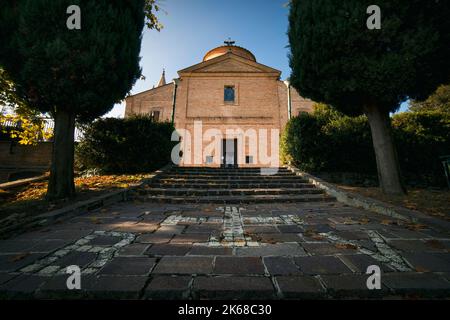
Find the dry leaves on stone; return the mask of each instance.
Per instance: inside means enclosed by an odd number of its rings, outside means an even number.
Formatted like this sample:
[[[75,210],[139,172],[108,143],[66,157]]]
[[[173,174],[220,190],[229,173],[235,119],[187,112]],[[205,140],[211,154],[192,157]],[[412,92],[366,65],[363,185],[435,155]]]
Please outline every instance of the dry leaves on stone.
[[[336,248],[341,249],[351,249],[356,250],[358,247],[356,245],[348,243],[337,243],[335,246]]]

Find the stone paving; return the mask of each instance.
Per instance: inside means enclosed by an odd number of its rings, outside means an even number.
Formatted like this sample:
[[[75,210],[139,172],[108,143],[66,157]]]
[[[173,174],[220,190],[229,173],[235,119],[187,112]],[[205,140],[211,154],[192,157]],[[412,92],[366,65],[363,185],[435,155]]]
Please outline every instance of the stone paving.
[[[450,298],[450,234],[427,227],[393,220],[388,217],[333,202],[231,205],[195,204],[160,204],[135,201],[120,203],[0,242],[0,297],[4,299],[39,298],[84,298],[157,299],[287,299],[344,298],[419,298],[423,297]],[[81,290],[68,290],[66,268],[75,264],[81,268]],[[372,265],[377,265],[382,269],[380,290],[368,290],[366,269]]]

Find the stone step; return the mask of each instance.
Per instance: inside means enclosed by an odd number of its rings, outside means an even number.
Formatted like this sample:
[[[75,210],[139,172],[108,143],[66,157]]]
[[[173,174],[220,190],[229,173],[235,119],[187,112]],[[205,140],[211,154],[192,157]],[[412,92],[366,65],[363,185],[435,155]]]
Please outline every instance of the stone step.
[[[190,196],[176,197],[156,195],[137,196],[136,200],[140,201],[160,203],[171,203],[175,204],[184,203],[199,203],[230,204],[239,204],[262,203],[272,203],[277,202],[284,203],[289,202],[293,203],[298,202],[331,202],[335,201],[335,198],[322,194],[307,194],[305,195],[256,195],[234,196]]]
[[[174,167],[169,170],[172,172],[183,172],[187,171],[208,172],[260,172],[263,168],[259,167],[255,167],[235,168],[223,168],[203,167]],[[266,170],[276,170],[282,172],[290,172],[292,171],[284,167],[280,167],[278,168],[264,168],[265,171]]]
[[[214,189],[225,188],[248,188],[248,187],[264,189],[273,188],[314,188],[314,185],[307,183],[302,183],[301,180],[298,182],[270,182],[266,183],[256,182],[248,182],[242,181],[230,183],[229,181],[223,183],[207,182],[194,182],[190,181],[181,183],[182,182],[175,183],[171,182],[165,183],[153,182],[147,185],[153,188],[186,188],[207,189],[216,188]]]
[[[309,194],[320,194],[324,193],[323,190],[315,188],[299,188],[301,189],[285,188],[259,189],[260,188],[242,189],[227,189],[223,188],[219,189],[204,189],[182,188],[148,188],[150,189],[145,189],[143,193],[150,195],[160,195],[183,196],[217,196],[222,195],[226,196],[239,195],[277,195],[288,194],[292,195]]]
[[[265,171],[257,170],[246,170],[240,169],[234,170],[222,170],[218,169],[214,170],[172,170],[174,169],[167,171],[167,173],[182,174],[199,174],[203,173],[208,174],[220,174],[225,175],[234,174],[241,175],[245,174],[262,175],[289,174],[294,174],[294,173],[288,170],[269,170]]]
[[[244,180],[253,181],[272,181],[281,180],[279,181],[291,180],[295,181],[300,180],[304,181],[301,177],[295,176],[251,176],[247,175],[247,176],[243,175],[239,176],[235,175],[236,176],[228,176],[198,175],[162,175],[158,177],[158,180],[169,181],[219,181],[240,181]]]
[[[235,172],[231,173],[223,172],[200,172],[194,173],[169,172],[162,174],[162,176],[183,177],[201,176],[210,177],[295,177],[296,175],[291,172],[281,172],[274,174],[265,174],[265,175],[255,172],[249,172],[245,173]]]
[[[217,185],[219,187],[227,187],[225,188],[236,186],[250,186],[252,187],[256,185],[271,187],[279,187],[284,186],[286,187],[290,184],[307,184],[309,181],[301,180],[274,180],[270,181],[250,180],[181,180],[177,181],[167,180],[161,181],[154,181],[149,185],[155,186],[160,185],[167,186],[171,185],[180,186],[186,185],[199,186],[208,185],[212,188]]]

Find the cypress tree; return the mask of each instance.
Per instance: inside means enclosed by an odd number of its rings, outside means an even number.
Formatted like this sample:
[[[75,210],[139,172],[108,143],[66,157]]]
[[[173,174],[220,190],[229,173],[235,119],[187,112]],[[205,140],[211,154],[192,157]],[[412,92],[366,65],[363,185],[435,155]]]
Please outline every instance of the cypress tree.
[[[76,121],[88,122],[108,112],[114,105],[125,97],[141,74],[139,63],[142,31],[145,23],[144,7],[148,1],[142,0],[125,1],[118,0],[3,0],[0,15],[0,66],[4,68],[16,86],[18,95],[26,100],[30,106],[42,112],[51,114],[55,121],[52,162],[47,197],[51,199],[71,197],[75,194],[73,165],[74,161],[74,133]],[[78,5],[81,10],[81,29],[70,30],[67,26],[68,15],[67,8],[72,5]]]
[[[369,16],[367,9],[373,2],[366,0],[292,0],[290,4],[289,29],[291,80],[292,85],[303,95],[315,101],[330,104],[338,110],[350,115],[366,114],[369,120],[377,163],[380,186],[385,193],[394,194],[404,193],[393,139],[391,134],[390,113],[398,109],[400,103],[408,99],[423,99],[433,92],[440,84],[449,82],[450,74],[450,2],[442,0],[380,0],[375,3],[381,8],[381,29],[368,30],[367,23]]]

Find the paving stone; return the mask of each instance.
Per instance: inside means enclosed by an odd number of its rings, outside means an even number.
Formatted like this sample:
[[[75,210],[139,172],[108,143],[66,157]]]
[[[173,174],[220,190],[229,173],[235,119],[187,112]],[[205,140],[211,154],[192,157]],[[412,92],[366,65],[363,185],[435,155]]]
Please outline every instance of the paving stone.
[[[278,225],[277,227],[280,232],[283,233],[293,233],[297,234],[302,232],[305,230],[301,227],[296,225]]]
[[[44,253],[52,252],[66,246],[69,242],[65,240],[42,240],[32,247],[31,252],[46,252]]]
[[[101,269],[100,274],[111,275],[146,275],[150,273],[155,264],[156,259],[152,258],[144,257],[117,257],[109,262]]]
[[[276,281],[280,289],[281,293],[284,298],[291,298],[312,299],[324,296],[325,290],[317,279],[311,276],[277,276]]]
[[[257,241],[259,241],[267,243],[272,243],[272,244],[280,242],[297,242],[301,241],[301,239],[297,234],[289,233],[262,233],[258,234],[251,234],[250,236]]]
[[[17,275],[1,272],[0,275],[0,285],[7,282],[8,281],[12,279],[17,276]]]
[[[440,232],[435,230],[429,229],[424,229],[426,230],[421,230],[421,233],[425,235],[427,237],[438,239],[446,239],[450,238],[450,234],[449,236],[448,232]]]
[[[222,226],[223,225],[206,225],[203,224],[199,225],[194,225],[188,226],[184,232],[184,234],[196,234],[203,233],[208,234],[221,230]]]
[[[277,244],[261,244],[261,246],[253,247],[245,247],[236,249],[236,256],[252,256],[256,257],[261,256],[307,256],[304,250],[299,244],[295,243],[279,243]]]
[[[254,257],[222,257],[218,256],[220,257],[216,257],[214,270],[213,273],[216,274],[232,274],[241,275],[260,274],[264,274],[264,267],[260,258]]]
[[[397,238],[406,239],[421,239],[429,237],[425,234],[421,232],[417,231],[414,231],[402,228],[403,229],[395,229],[390,232],[395,235]]]
[[[416,271],[423,272],[431,272],[429,271],[438,272],[450,272],[450,253],[444,254],[433,253],[417,252],[412,253],[407,253],[401,254],[406,260]]]
[[[347,297],[345,298],[370,297],[379,297],[386,293],[386,288],[382,286],[381,289],[377,289],[369,290],[367,286],[367,280],[370,275],[343,274],[345,275],[322,275],[320,276],[325,285],[327,292],[336,298],[340,298]],[[380,277],[383,278],[383,275]]]
[[[63,268],[71,265],[75,265],[80,267],[81,268],[82,268],[93,262],[97,256],[95,253],[85,252],[79,252],[73,251],[53,263],[53,265],[55,265],[59,266]]]
[[[325,274],[334,274],[353,273],[342,261],[335,257],[331,256],[311,256],[309,257],[295,257],[294,260],[296,264],[300,267],[300,270],[306,274],[316,275]]]
[[[263,259],[264,265],[265,265],[268,272],[272,275],[294,275],[299,274],[301,273],[298,267],[291,258],[283,257],[264,257]]]
[[[132,244],[131,244],[122,248],[118,251],[118,255],[121,256],[138,256],[143,255],[145,251],[149,248],[150,245],[149,244],[139,243],[134,243]]]
[[[21,234],[14,238],[14,240],[40,240],[43,238],[44,238],[47,233],[44,228],[44,230],[40,230],[28,232]],[[0,243],[3,241],[5,241],[6,240],[2,240]]]
[[[106,246],[107,245],[111,246],[121,241],[122,240],[120,237],[108,236],[100,236],[93,239],[89,242],[89,245],[97,246],[98,245],[102,245]]]
[[[424,241],[418,240],[388,240],[388,243],[390,246],[405,252],[424,252],[422,251],[434,252],[438,251],[439,252],[444,252],[445,250],[444,249],[434,248],[431,246],[427,245]]]
[[[166,276],[162,275],[160,276],[155,276],[151,281],[145,290],[144,297],[154,299],[161,299],[165,300],[170,299],[187,299],[189,296],[190,284],[192,281],[192,276]]]
[[[378,265],[382,271],[386,272],[390,272],[395,271],[379,261],[375,259],[369,255],[363,254],[355,254],[353,255],[342,255],[338,257],[348,266],[350,265],[352,269],[356,272],[361,273],[366,273],[368,267],[372,265]]]
[[[163,243],[167,243],[175,236],[172,234],[165,234],[167,233],[158,234],[152,233],[154,234],[144,234],[138,237],[137,236],[136,242],[143,243],[154,243],[159,244]]]
[[[129,232],[136,233],[148,233],[153,232],[158,229],[159,225],[158,224],[146,221],[140,221],[138,222],[134,222],[125,224],[123,223],[120,225],[116,226],[115,231]]]
[[[97,279],[97,276],[91,275],[81,274],[80,284],[81,288],[80,290],[76,289],[70,290],[67,286],[67,280],[69,276],[68,274],[63,274],[61,275],[56,275],[50,278],[40,287],[38,291],[35,295],[38,299],[61,299],[65,298],[70,299],[75,299],[86,298],[86,291],[92,288],[93,284]]]
[[[373,252],[376,252],[378,250],[374,242],[370,240],[362,240],[357,242],[358,246],[360,246],[362,248],[367,249]]]
[[[15,254],[0,255],[0,272],[10,272],[18,270],[32,263],[41,258],[46,254],[42,253],[18,253]]]
[[[195,299],[268,299],[273,298],[276,296],[274,288],[269,278],[265,277],[238,277],[234,276],[230,277],[221,276],[217,277],[206,277],[202,276],[194,278],[193,287]]]
[[[450,294],[450,282],[446,280],[442,276],[431,273],[419,273],[391,273],[383,275],[381,280],[383,284],[392,289],[395,293],[402,294],[413,294],[415,295],[422,294],[426,297],[435,296],[435,295],[439,296],[448,297]]]
[[[15,253],[30,252],[32,247],[36,245],[36,242],[29,240],[1,240],[0,243],[0,253],[4,254],[5,253]]]
[[[148,278],[145,276],[114,276],[104,275],[97,278],[87,290],[89,295],[94,298],[109,299],[137,299],[139,296],[141,291],[145,286],[147,282]]]
[[[164,256],[159,262],[154,269],[152,273],[155,274],[210,274],[213,269],[213,257],[196,257],[192,256],[174,257],[170,257]]]
[[[165,226],[162,226],[155,231],[155,234],[159,235],[166,234],[170,235],[181,234],[185,228],[185,226],[169,225]]]
[[[147,254],[155,256],[183,256],[187,254],[192,248],[192,245],[182,244],[154,244],[146,251],[146,255]]]
[[[190,252],[189,251],[189,255],[198,255],[217,256],[228,256],[233,255],[233,250],[232,248],[224,247],[215,247],[203,246],[197,245],[199,246],[193,246]]]
[[[96,228],[97,225],[91,224],[91,228],[90,229],[80,230],[70,230],[72,229],[64,230],[51,230],[47,232],[43,238],[43,239],[52,240],[56,239],[63,240],[72,241],[76,241],[92,233],[92,229]]]
[[[335,232],[335,235],[345,240],[369,240],[370,238],[366,232],[360,231],[355,231],[339,231]]]
[[[0,297],[13,298],[15,299],[20,298],[31,298],[34,296],[34,292],[41,286],[49,279],[48,277],[32,275],[21,275],[13,279],[0,286]]]
[[[209,234],[204,233],[196,234],[195,234],[191,233],[193,234],[185,234],[175,235],[175,236],[170,242],[171,244],[194,243],[198,243],[207,242],[209,239]]]
[[[357,252],[355,249],[339,248],[334,244],[326,243],[302,243],[303,248],[309,253],[313,255],[323,255],[344,254],[353,254]]]
[[[316,224],[312,226],[312,229],[318,233],[326,233],[336,230],[328,224]]]
[[[269,234],[275,233],[279,233],[279,230],[274,226],[245,226],[244,229],[245,232],[249,234],[254,234],[271,233]]]

